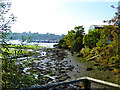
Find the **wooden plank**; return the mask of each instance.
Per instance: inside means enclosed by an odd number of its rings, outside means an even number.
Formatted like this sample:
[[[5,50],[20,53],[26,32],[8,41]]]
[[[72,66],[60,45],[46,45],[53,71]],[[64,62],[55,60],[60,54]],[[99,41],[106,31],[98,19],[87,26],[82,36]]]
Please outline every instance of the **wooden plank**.
[[[86,59],[89,61],[91,61],[96,58],[100,56],[101,55],[97,55],[95,56],[94,56],[90,58]]]
[[[84,77],[85,79],[98,83],[112,87],[120,88],[120,85],[108,82],[96,79],[88,77]]]
[[[80,82],[84,82],[85,86],[84,84],[84,88],[88,89],[92,87],[90,86],[92,81],[93,82],[101,84],[112,87],[116,88],[120,88],[120,85],[108,82],[96,79],[89,77],[82,77],[75,80],[72,80],[68,81],[68,80],[63,82],[53,83],[45,85],[38,87],[33,87],[22,89],[19,90],[28,90],[32,89],[30,90],[43,89],[52,88],[58,86],[68,84],[68,85],[73,83]],[[91,82],[90,82],[90,81],[91,81]]]

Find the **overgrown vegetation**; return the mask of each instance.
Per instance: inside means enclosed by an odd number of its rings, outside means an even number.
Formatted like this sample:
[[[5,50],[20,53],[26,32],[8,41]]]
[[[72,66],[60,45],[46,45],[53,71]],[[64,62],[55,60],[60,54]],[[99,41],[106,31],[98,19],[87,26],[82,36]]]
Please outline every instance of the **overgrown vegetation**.
[[[33,49],[42,48],[43,46],[31,45],[21,45],[17,44],[19,45],[8,45],[9,49],[10,48],[23,49]]]
[[[58,46],[60,48],[67,48],[71,50],[73,53],[74,51],[78,52],[82,49],[83,45],[82,43],[83,41],[84,30],[83,26],[77,26],[79,27],[75,27],[74,30],[68,31],[68,32],[67,36],[64,36],[63,39],[60,40]]]
[[[73,30],[69,31],[67,35],[68,36],[64,36],[63,39],[60,40],[58,46],[60,48],[66,48],[73,52],[77,52],[79,53],[79,57],[85,58],[89,60],[91,59],[92,60],[97,64],[99,69],[101,70],[110,71],[114,73],[116,78],[117,83],[119,83],[120,84],[120,51],[120,38],[119,40],[120,34],[120,24],[119,19],[120,21],[120,15],[119,17],[117,12],[116,15],[112,20],[103,21],[108,23],[112,23],[112,25],[104,26],[103,28],[99,29],[97,29],[89,30],[88,34],[85,34],[84,36],[84,28],[82,26],[78,26],[79,30],[78,28],[77,31]],[[120,8],[116,8],[119,9],[120,9]],[[76,30],[76,27],[75,28]]]
[[[9,32],[11,32],[11,24],[14,23],[16,18],[15,17],[12,13],[9,18],[8,16],[7,18],[7,15],[6,15],[9,11],[11,6],[11,2],[2,0],[0,3],[0,23],[1,21],[0,26],[0,39],[2,40],[1,43],[1,48],[0,48],[2,52],[1,51],[2,55],[1,53],[2,61],[2,89],[6,89],[4,90],[11,89],[15,89],[29,87],[32,85],[34,85],[34,83],[38,83],[39,81],[35,79],[34,75],[32,73],[29,75],[24,73],[21,68],[22,68],[22,65],[20,64],[15,65],[17,64],[15,64],[17,56],[19,55],[30,54],[30,52],[23,50],[22,49],[22,48],[26,48],[24,46],[20,45],[14,46],[14,48],[15,49],[10,49],[10,47],[13,47],[13,46],[8,45],[7,42],[8,40],[6,39],[8,35]],[[33,48],[30,46],[27,46],[26,49],[27,47],[29,48]],[[23,38],[22,41],[24,41]],[[14,60],[13,58],[14,55]]]

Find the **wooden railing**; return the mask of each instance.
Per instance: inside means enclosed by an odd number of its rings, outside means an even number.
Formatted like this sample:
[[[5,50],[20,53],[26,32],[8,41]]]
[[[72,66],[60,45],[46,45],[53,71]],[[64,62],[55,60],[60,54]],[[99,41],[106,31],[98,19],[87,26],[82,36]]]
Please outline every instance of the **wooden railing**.
[[[48,90],[55,90],[51,88],[57,87],[63,85],[68,85],[74,88],[76,88],[76,90],[85,89],[92,89],[91,86],[91,82],[97,83],[103,85],[108,86],[110,88],[115,88],[115,90],[120,90],[120,85],[108,82],[96,79],[88,77],[83,77],[79,78],[75,80],[61,82],[57,83],[49,84],[38,87],[33,87],[21,89],[22,90],[34,90],[38,89],[39,90],[39,89]],[[75,86],[73,84],[78,82],[83,82],[81,83],[82,87],[83,88]]]

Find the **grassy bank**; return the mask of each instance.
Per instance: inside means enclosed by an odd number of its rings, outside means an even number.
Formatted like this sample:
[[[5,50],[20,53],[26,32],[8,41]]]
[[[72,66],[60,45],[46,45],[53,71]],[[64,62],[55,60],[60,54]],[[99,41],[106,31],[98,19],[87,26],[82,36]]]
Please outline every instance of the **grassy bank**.
[[[98,79],[110,82],[118,84],[120,84],[116,79],[115,74],[113,71],[107,70],[102,70],[98,68],[100,67],[96,65],[99,65],[94,61],[88,61],[86,57],[79,57],[79,53],[74,53],[73,56],[82,63],[84,63],[85,64],[87,68],[91,68],[93,70],[87,71],[86,69],[86,76]]]
[[[33,49],[42,48],[43,46],[31,45],[9,45],[10,48],[15,48],[28,49]]]
[[[11,56],[17,55],[18,57],[19,55],[26,56],[30,56],[34,54],[36,54],[36,52],[34,51],[44,48],[43,46],[31,45],[8,45],[8,48],[1,48],[2,52],[6,52]],[[30,48],[31,51],[29,51]]]
[[[31,56],[37,53],[36,51],[37,49],[41,49],[41,46],[31,45],[22,45],[24,46],[18,45],[9,45],[5,47],[8,47],[6,48],[1,48],[2,50],[2,88],[6,90],[7,89],[25,87],[23,88],[28,87],[29,87],[33,85],[33,84],[38,82],[35,78],[32,72],[30,75],[24,73],[23,70],[26,67],[28,67],[28,64],[33,61],[31,59],[27,60],[29,59],[25,57],[28,57]],[[24,58],[24,56],[26,60],[26,61],[23,62],[25,66],[22,66],[22,64],[19,64],[17,58],[21,58],[22,57]],[[24,59],[20,59],[20,61],[24,60]]]

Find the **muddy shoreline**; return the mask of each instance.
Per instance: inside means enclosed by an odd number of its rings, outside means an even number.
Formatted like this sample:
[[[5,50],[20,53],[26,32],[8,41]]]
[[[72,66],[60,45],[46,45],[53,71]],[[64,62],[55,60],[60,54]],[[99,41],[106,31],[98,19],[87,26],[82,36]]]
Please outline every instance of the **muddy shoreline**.
[[[22,70],[24,74],[28,74],[28,75],[32,73],[37,80],[41,80],[39,81],[41,82],[34,85],[40,85],[38,86],[45,85],[50,83],[54,83],[61,82],[67,80],[74,80],[78,78],[87,76],[98,79],[105,80],[107,76],[107,80],[108,79],[112,76],[108,74],[110,73],[104,72],[103,76],[102,74],[103,72],[97,70],[97,69],[93,67],[92,66],[93,70],[87,71],[88,66],[89,67],[91,67],[92,64],[87,62],[83,62],[80,58],[70,52],[71,51],[61,49],[53,48],[55,49],[49,48],[45,48],[43,49],[33,50],[29,50],[27,51],[34,52],[35,52],[35,54],[27,57],[20,57],[16,59],[16,63],[14,64],[21,64],[21,70]],[[91,86],[100,86],[94,84]],[[107,75],[104,75],[105,73]],[[33,84],[32,88],[34,86]],[[27,62],[27,67],[26,65]]]

